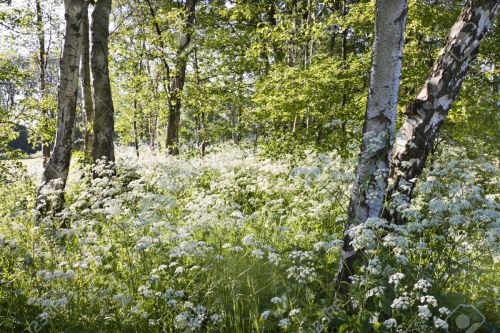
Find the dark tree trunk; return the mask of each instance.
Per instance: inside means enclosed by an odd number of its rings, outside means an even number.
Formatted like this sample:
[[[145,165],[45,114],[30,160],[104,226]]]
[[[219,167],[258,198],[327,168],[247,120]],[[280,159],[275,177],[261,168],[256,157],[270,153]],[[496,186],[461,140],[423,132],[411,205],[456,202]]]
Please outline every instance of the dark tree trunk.
[[[169,109],[166,145],[166,150],[168,154],[175,155],[179,155],[179,129],[181,113],[182,94],[185,82],[186,70],[193,25],[194,25],[196,0],[186,0],[185,9],[184,8],[185,22],[184,30],[181,35],[178,48],[176,52],[175,67],[175,73],[170,86],[170,99],[171,101]]]
[[[348,211],[349,223],[345,226],[344,243],[341,253],[337,278],[342,284],[341,293],[345,290],[346,284],[353,273],[354,262],[358,254],[358,250],[351,245],[352,238],[347,231],[353,226],[365,223],[368,218],[378,218],[382,211],[391,158],[392,137],[395,127],[395,121],[397,110],[397,101],[402,59],[403,39],[407,13],[407,0],[377,0],[376,6],[375,35],[372,51],[371,76],[363,130],[363,137],[360,155]]]
[[[84,8],[82,26],[82,52],[80,69],[80,73],[82,88],[82,95],[85,122],[84,145],[84,151],[88,156],[92,156],[93,136],[94,110],[93,105],[91,81],[90,58],[89,22],[88,13],[88,1]]]
[[[39,48],[39,60],[40,70],[39,74],[40,94],[40,110],[43,122],[45,123],[48,116],[47,111],[44,105],[45,89],[46,81],[45,77],[46,65],[45,38],[43,18],[43,14],[41,4],[41,0],[36,0],[37,31],[38,36]],[[43,161],[43,165],[45,168],[50,157],[50,152],[49,143],[43,138],[43,134],[42,132],[41,146],[42,150]]]
[[[59,211],[62,207],[64,198],[63,193],[67,179],[71,156],[72,144],[72,136],[75,122],[78,84],[78,72],[81,50],[81,27],[84,4],[83,0],[64,0],[66,27],[62,57],[60,61],[60,78],[58,90],[58,100],[57,129],[55,143],[51,156],[43,173],[41,185],[38,192],[37,203],[37,209],[43,214],[47,213],[49,210],[53,212]],[[50,202],[46,191],[50,189],[59,191],[56,201]]]
[[[137,122],[137,115],[138,105],[137,100],[138,99],[134,98],[134,102],[133,121],[133,127],[134,145],[136,153],[136,156],[139,157],[139,143],[138,139]]]
[[[109,18],[111,7],[111,0],[98,0],[92,13],[92,21],[91,25],[92,39],[91,64],[92,70],[94,94],[94,108],[95,114],[93,130],[94,128],[93,156],[94,160],[105,158],[108,161],[115,161],[113,140],[114,132],[114,112],[109,75],[108,58]]]
[[[394,208],[402,204],[406,206],[410,201],[417,178],[422,174],[426,159],[431,151],[435,140],[446,117],[452,103],[456,97],[470,64],[476,56],[480,42],[492,20],[496,12],[500,0],[469,0],[463,9],[457,21],[451,29],[445,46],[436,60],[423,88],[415,100],[410,103],[407,107],[405,120],[400,130],[394,146],[391,177],[386,194],[386,208],[383,216],[398,223],[403,223],[404,219]]]

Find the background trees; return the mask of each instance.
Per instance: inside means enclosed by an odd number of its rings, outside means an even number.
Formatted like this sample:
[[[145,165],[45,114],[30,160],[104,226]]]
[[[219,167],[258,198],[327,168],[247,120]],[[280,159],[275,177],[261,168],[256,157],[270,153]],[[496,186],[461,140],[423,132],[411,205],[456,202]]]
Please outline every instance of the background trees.
[[[133,3],[118,0],[111,9],[110,46],[110,81],[112,91],[124,98],[115,99],[117,140],[124,144],[146,144],[157,150],[165,151],[169,124],[178,130],[171,130],[173,141],[177,131],[180,150],[201,149],[217,142],[251,140],[270,148],[269,152],[288,152],[305,145],[326,150],[337,149],[341,155],[352,155],[357,151],[350,146],[361,139],[361,127],[368,83],[374,12],[374,6],[372,2],[307,0],[239,1],[234,3],[221,1],[197,1],[194,14],[189,12],[193,4],[182,1],[150,1]],[[41,21],[36,13],[36,2],[24,7],[3,5],[3,49],[13,49],[15,45],[25,44],[17,49],[40,54],[40,21],[44,27],[46,62],[44,108],[28,93],[25,99],[17,98],[16,108],[30,108],[29,119],[24,120],[38,125],[29,127],[33,140],[53,141],[55,125],[54,119],[41,114],[43,109],[48,116],[54,114],[56,96],[58,47],[61,35],[58,29],[62,11],[56,4],[49,1],[41,6]],[[461,10],[460,2],[436,2],[410,1],[402,72],[399,111],[403,114],[406,105],[416,96],[439,50],[445,46],[447,33]],[[472,136],[485,143],[482,148],[492,151],[495,133],[482,119],[491,118],[497,86],[496,33],[491,33],[464,83],[440,136],[468,145]],[[76,144],[88,146],[92,131],[89,92],[84,89],[79,93],[86,116],[77,118]],[[185,76],[182,92],[171,90],[176,75]],[[25,57],[31,66],[38,66],[40,55],[34,58],[16,51],[18,57]],[[473,108],[471,103],[480,91],[483,104]],[[190,40],[183,55],[179,56],[180,43]],[[82,77],[88,82],[87,71],[82,66]],[[180,71],[185,60],[185,75]],[[176,104],[180,110],[171,111]],[[39,79],[43,72],[37,69]],[[469,118],[474,113],[474,122]]]

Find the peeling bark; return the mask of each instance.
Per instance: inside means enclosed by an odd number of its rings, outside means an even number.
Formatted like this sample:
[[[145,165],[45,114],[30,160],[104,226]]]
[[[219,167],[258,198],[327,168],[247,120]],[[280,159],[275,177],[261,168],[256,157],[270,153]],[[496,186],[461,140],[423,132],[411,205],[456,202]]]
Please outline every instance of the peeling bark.
[[[83,0],[64,0],[65,11],[66,29],[62,57],[60,61],[60,79],[58,89],[58,100],[57,129],[55,143],[51,156],[43,173],[41,185],[38,192],[37,203],[38,210],[43,214],[51,210],[55,212],[61,209],[63,204],[63,193],[67,179],[71,156],[71,151],[73,142],[72,137],[75,122],[78,84],[78,72],[80,59],[82,14],[84,5]],[[57,199],[52,202],[48,199],[46,190],[48,188],[58,191]]]
[[[114,132],[114,111],[109,77],[108,56],[109,18],[111,10],[111,0],[98,0],[92,13],[92,21],[91,25],[92,39],[91,62],[93,80],[94,112],[95,110],[94,129],[93,156],[94,160],[105,158],[109,161],[115,161],[113,140]]]
[[[397,110],[397,100],[402,61],[402,54],[404,34],[407,12],[407,0],[378,0],[376,4],[375,35],[372,51],[372,59],[370,83],[363,130],[363,137],[355,179],[348,212],[349,221],[346,227],[343,246],[341,253],[337,278],[340,282],[349,282],[357,252],[351,245],[352,239],[347,231],[351,226],[364,223],[368,218],[377,218],[381,215],[384,199],[384,192],[386,188],[391,158],[392,134],[395,128],[395,121]]]
[[[463,9],[458,19],[451,29],[445,46],[441,51],[433,66],[432,70],[417,98],[407,106],[405,120],[398,134],[393,151],[393,161],[390,180],[386,195],[387,207],[384,212],[384,217],[397,223],[403,223],[403,217],[396,211],[396,207],[409,204],[416,181],[423,171],[426,159],[431,151],[435,140],[447,115],[451,105],[457,95],[470,64],[476,56],[481,41],[496,12],[500,1],[496,0],[469,0]]]

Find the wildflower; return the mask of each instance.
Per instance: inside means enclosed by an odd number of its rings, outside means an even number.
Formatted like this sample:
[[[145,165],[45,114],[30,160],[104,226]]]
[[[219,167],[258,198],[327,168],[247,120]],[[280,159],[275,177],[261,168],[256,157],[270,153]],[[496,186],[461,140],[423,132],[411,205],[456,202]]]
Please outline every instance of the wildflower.
[[[289,313],[289,317],[293,317],[299,314],[300,313],[300,309],[292,309]]]
[[[399,273],[392,274],[394,275],[389,276],[389,283],[394,284],[396,286],[398,285],[405,276],[403,273],[397,272]]]
[[[382,269],[381,262],[379,258],[376,257],[369,260],[367,266],[366,265],[366,270],[369,274],[376,275],[380,274]]]
[[[444,307],[443,307],[439,308],[439,310],[440,314],[445,315],[449,315],[451,312],[448,308]]]
[[[255,235],[253,234],[249,234],[247,235],[242,239],[242,243],[245,245],[252,245],[254,242]]]
[[[251,251],[252,256],[253,256],[259,259],[263,259],[264,253],[262,250],[259,249],[255,249]]]
[[[277,253],[273,252],[269,252],[268,255],[269,262],[275,265],[278,265],[280,261],[281,260],[279,255]]]
[[[194,310],[198,315],[202,315],[206,314],[207,310],[203,305],[197,305],[195,309]]]
[[[403,295],[393,300],[393,303],[391,304],[391,308],[402,310],[408,309],[410,302],[409,298],[408,297]]]
[[[440,318],[436,317],[433,317],[434,326],[437,328],[448,329],[448,323],[444,320]]]
[[[188,324],[189,328],[193,331],[201,327],[202,323],[202,320],[199,318],[195,317],[191,317],[189,320]]]
[[[279,297],[273,297],[271,300],[272,303],[276,304],[283,303],[283,299]]]
[[[212,323],[217,324],[222,322],[223,318],[220,314],[214,314],[210,316],[210,321],[211,319]]]
[[[143,285],[138,288],[139,295],[140,294],[145,297],[150,297],[154,294],[153,293],[149,288],[148,286],[144,285]]]
[[[379,296],[383,295],[384,289],[384,287],[378,286],[376,287],[371,289],[367,291],[365,295],[365,299],[367,299],[370,297],[375,296]]]
[[[188,325],[189,313],[185,312],[181,312],[181,313],[175,316],[174,321],[174,326],[178,329],[183,329],[187,327]]]
[[[291,323],[289,318],[284,318],[279,321],[278,326],[284,328],[288,327]]]
[[[314,267],[300,266],[292,266],[285,271],[289,274],[286,276],[290,279],[293,278],[297,280],[297,282],[301,283],[312,282],[314,281],[317,275],[317,274]]]
[[[420,299],[421,303],[426,303],[435,307],[437,306],[437,301],[435,297],[433,296],[421,296]]]
[[[423,292],[427,292],[430,287],[431,287],[431,283],[428,281],[424,279],[420,279],[414,286],[414,288],[418,290],[422,290]]]
[[[421,318],[425,319],[429,319],[432,315],[432,314],[430,310],[427,305],[421,305],[423,306],[418,306],[418,316]]]
[[[75,271],[71,269],[70,269],[65,272],[66,278],[71,279],[75,277],[76,275]]]
[[[395,328],[397,325],[397,323],[396,319],[392,318],[389,319],[384,321],[383,324],[386,328]]]
[[[267,319],[269,317],[270,313],[270,312],[271,311],[267,310],[261,313],[261,316],[263,319]]]
[[[137,243],[135,247],[136,250],[145,250],[149,249],[152,245],[153,243],[153,239],[150,237],[142,237]]]
[[[55,305],[61,307],[65,306],[68,302],[68,300],[66,296],[64,296],[60,298],[55,301]]]

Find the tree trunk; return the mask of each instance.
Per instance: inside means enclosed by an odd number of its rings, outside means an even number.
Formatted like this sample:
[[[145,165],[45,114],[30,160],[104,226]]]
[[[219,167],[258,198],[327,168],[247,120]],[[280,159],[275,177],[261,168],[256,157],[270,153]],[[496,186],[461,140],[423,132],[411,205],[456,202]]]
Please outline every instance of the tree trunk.
[[[114,161],[114,146],[113,142],[114,130],[114,113],[109,76],[108,59],[109,16],[111,9],[111,0],[98,0],[92,13],[92,21],[91,25],[92,39],[91,64],[92,70],[94,93],[94,109],[95,113],[94,126],[93,156],[94,160],[105,158],[108,161]]]
[[[82,51],[80,73],[82,88],[82,96],[85,121],[84,150],[88,156],[92,156],[93,136],[93,132],[94,112],[92,94],[90,64],[89,28],[88,7],[88,1],[84,8],[82,26]]]
[[[48,116],[46,109],[44,105],[45,90],[46,78],[45,80],[46,63],[45,40],[44,26],[43,19],[43,15],[41,5],[41,0],[36,0],[37,31],[39,44],[39,60],[40,70],[39,74],[40,94],[40,109],[42,120],[45,124]],[[43,134],[42,132],[41,146],[42,150],[43,161],[43,165],[45,168],[50,157],[50,152],[49,143],[43,138]],[[45,129],[45,126],[42,128]]]
[[[67,179],[71,156],[72,143],[72,136],[74,128],[76,109],[78,85],[78,71],[80,59],[82,14],[84,5],[83,0],[64,0],[66,27],[62,57],[60,61],[60,78],[58,90],[58,100],[57,129],[55,143],[51,156],[43,173],[42,182],[38,192],[37,203],[37,209],[43,214],[47,213],[50,209],[54,212],[59,211],[62,207],[64,198],[63,193]],[[56,200],[50,203],[46,190],[51,188],[59,192]]]
[[[187,63],[189,51],[188,48],[191,41],[192,29],[194,24],[196,0],[186,0],[185,9],[185,23],[184,30],[181,36],[178,48],[176,53],[175,68],[176,72],[172,80],[170,87],[170,97],[171,101],[169,108],[168,122],[166,144],[166,153],[173,155],[179,155],[179,126],[180,122],[182,94],[185,81]]]
[[[391,158],[392,136],[395,126],[399,80],[401,69],[403,41],[407,11],[407,0],[378,0],[376,4],[375,37],[372,52],[371,77],[364,123],[362,144],[348,212],[349,221],[346,227],[343,246],[339,263],[338,280],[342,282],[349,282],[349,278],[353,273],[353,264],[358,252],[350,245],[352,240],[347,231],[351,226],[364,223],[368,218],[377,218],[381,215]]]
[[[133,100],[134,105],[133,116],[133,127],[134,145],[137,158],[138,156],[139,158],[139,143],[138,139],[137,122],[137,113],[138,107],[137,98],[134,97],[134,102]]]
[[[447,42],[435,62],[433,68],[417,98],[407,106],[406,117],[397,137],[393,151],[394,159],[391,172],[391,179],[386,194],[387,208],[384,212],[384,217],[399,223],[403,223],[403,217],[398,214],[395,207],[409,203],[417,179],[422,173],[426,159],[432,149],[434,141],[451,106],[458,93],[459,89],[471,62],[477,54],[480,42],[486,30],[493,18],[500,1],[496,0],[469,0],[460,15],[458,20],[453,26],[450,31]]]

